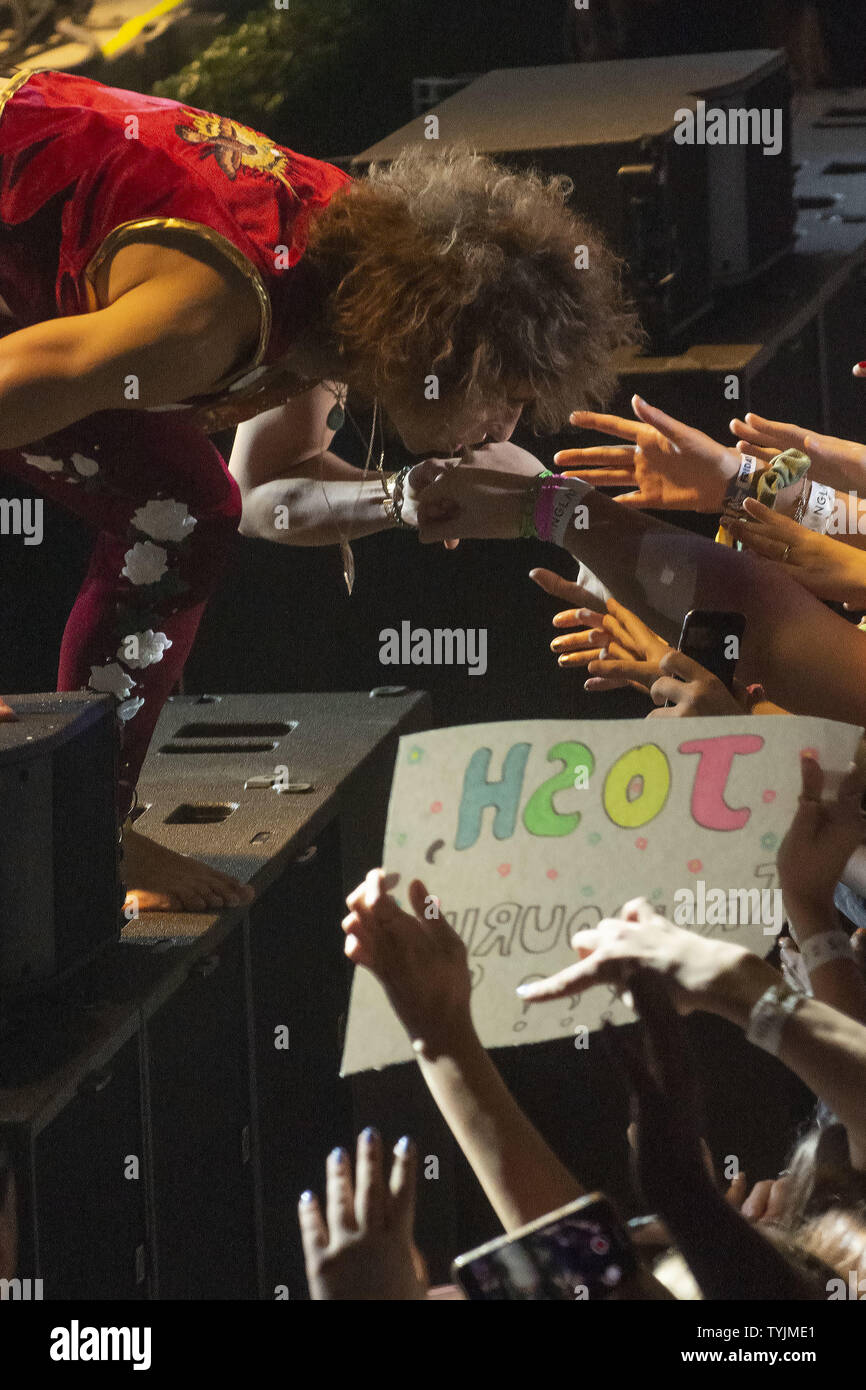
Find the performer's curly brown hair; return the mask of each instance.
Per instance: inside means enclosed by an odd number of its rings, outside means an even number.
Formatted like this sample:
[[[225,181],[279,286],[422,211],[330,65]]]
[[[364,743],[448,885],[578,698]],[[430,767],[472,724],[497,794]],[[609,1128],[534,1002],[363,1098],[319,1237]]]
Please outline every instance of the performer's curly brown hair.
[[[621,288],[621,265],[586,220],[566,206],[572,187],[569,179],[510,169],[482,155],[457,147],[432,154],[421,147],[409,147],[387,166],[378,166],[340,192],[311,226],[307,253],[333,286],[329,308],[330,330],[339,346],[348,372],[378,389],[408,371],[438,375],[441,388],[457,389],[471,400],[496,400],[518,388],[534,396],[524,415],[537,429],[554,430],[564,426],[572,409],[606,403],[615,382],[612,355],[618,347],[642,340],[637,319]],[[586,268],[577,268],[577,248],[586,247]]]

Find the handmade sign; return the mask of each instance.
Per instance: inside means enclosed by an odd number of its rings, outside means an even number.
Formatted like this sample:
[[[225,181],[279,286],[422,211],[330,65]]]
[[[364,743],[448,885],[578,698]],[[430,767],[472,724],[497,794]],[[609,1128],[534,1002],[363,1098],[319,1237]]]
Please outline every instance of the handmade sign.
[[[827,774],[825,796],[832,795],[854,755],[862,730],[813,717],[746,717],[698,719],[500,722],[413,734],[400,740],[387,823],[383,867],[402,876],[393,894],[404,907],[408,882],[421,878],[467,946],[473,982],[473,1018],[483,1043],[489,1048],[586,1034],[606,1020],[623,1023],[633,1017],[609,987],[598,987],[565,1001],[527,1004],[514,993],[518,984],[552,974],[575,959],[570,940],[638,895],[650,899],[661,914],[704,935],[720,935],[765,956],[779,932],[783,916],[775,862],[777,850],[794,814],[800,789],[799,751],[813,749]],[[355,976],[343,1063],[344,1074],[411,1059],[411,1046],[379,983],[363,968]]]

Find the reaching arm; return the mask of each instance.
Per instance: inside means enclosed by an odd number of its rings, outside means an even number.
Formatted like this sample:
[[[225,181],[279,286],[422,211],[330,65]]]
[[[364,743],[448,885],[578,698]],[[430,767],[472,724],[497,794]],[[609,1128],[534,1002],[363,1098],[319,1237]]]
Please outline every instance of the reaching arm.
[[[382,870],[374,870],[346,901],[351,913],[343,921],[348,958],[372,971],[382,984],[397,1015],[413,1041],[422,1074],[440,1110],[506,1230],[512,1230],[582,1196],[585,1190],[561,1163],[514,1100],[476,1035],[469,1012],[470,980],[463,943],[441,914],[428,919],[429,894],[418,880],[410,886],[409,895],[414,915],[399,910],[385,889],[395,886],[394,878],[386,879]]]
[[[513,1230],[572,1201],[587,1191],[566,1169],[513,1098],[473,1029],[442,1054],[431,1060],[419,1055],[420,1069],[433,1098],[506,1231]]]
[[[822,1296],[814,1283],[802,1277],[756,1227],[752,1226],[716,1188],[703,1162],[697,1122],[697,1081],[689,1061],[688,1044],[665,981],[650,971],[634,970],[630,982],[635,1006],[643,1021],[645,1057],[628,1046],[610,1025],[605,1033],[629,1076],[637,1115],[636,1156],[638,1182],[646,1202],[661,1215],[707,1300],[813,1299]]]
[[[866,724],[866,645],[863,634],[828,609],[771,562],[756,555],[738,552],[614,502],[591,488],[579,499],[585,510],[580,527],[567,526],[563,546],[577,560],[582,561],[617,598],[665,641],[676,644],[684,615],[691,609],[731,610],[744,613],[746,622],[738,674],[745,684],[761,681],[770,699],[793,713],[805,713],[860,725]],[[429,469],[418,511],[421,543],[434,543],[448,534],[472,538],[517,538],[528,496],[526,479],[511,468],[511,444],[475,450],[463,464],[431,480]]]
[[[770,457],[789,449],[797,449],[809,456],[812,462],[811,476],[837,489],[860,488],[866,481],[866,447],[857,442],[819,434],[798,425],[770,420],[750,412],[743,421],[735,417],[730,423],[730,431],[738,440],[737,449],[768,461]]]
[[[839,932],[839,919],[834,903],[834,890],[852,853],[860,846],[865,831],[860,806],[866,786],[866,771],[855,764],[839,784],[834,799],[823,799],[824,773],[816,758],[801,753],[802,790],[795,815],[777,854],[777,867],[787,917],[800,952],[806,952],[806,963],[811,965],[810,984],[815,997],[866,1025],[866,983],[854,955],[831,955],[819,963],[820,955],[810,963],[808,942],[834,931],[844,944],[845,934]]]
[[[779,1054],[780,1059],[818,1096],[833,1110],[847,1129],[852,1167],[866,1170],[866,1027],[820,999],[805,999],[785,1024]],[[712,1011],[745,1028],[750,1012],[766,987],[764,973],[759,977],[752,956],[729,981],[723,995],[719,996]]]
[[[669,979],[679,1008],[710,1011],[746,1030],[753,1007],[771,985],[783,983],[780,973],[765,961],[730,942],[704,938],[659,916],[644,898],[625,904],[619,918],[603,920],[597,927],[579,934],[578,962],[548,979],[520,988],[522,997],[533,1002],[566,997],[597,984],[627,986],[631,973],[639,965]],[[866,1168],[866,1027],[825,1003],[804,996],[795,1012],[785,1020],[779,1057],[836,1114],[848,1131],[852,1165]]]

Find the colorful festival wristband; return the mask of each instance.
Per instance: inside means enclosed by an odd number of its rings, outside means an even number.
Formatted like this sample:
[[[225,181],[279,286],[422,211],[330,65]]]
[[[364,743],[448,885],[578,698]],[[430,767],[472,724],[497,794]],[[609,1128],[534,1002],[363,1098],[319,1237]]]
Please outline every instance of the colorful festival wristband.
[[[520,524],[519,537],[523,539],[537,539],[537,534],[535,524],[535,512],[543,480],[555,476],[551,470],[542,470],[536,475],[526,493],[524,501]]]
[[[739,508],[751,491],[753,476],[757,468],[757,460],[754,456],[742,455],[738,473],[729,483],[725,497],[725,503]]]
[[[834,513],[836,493],[832,487],[816,482],[812,482],[810,491],[801,524],[810,531],[821,533],[825,532]]]
[[[542,480],[539,496],[535,508],[535,528],[537,537],[563,547],[566,534],[575,512],[581,504],[581,500],[592,488],[590,484],[579,478],[565,478],[555,476]]]

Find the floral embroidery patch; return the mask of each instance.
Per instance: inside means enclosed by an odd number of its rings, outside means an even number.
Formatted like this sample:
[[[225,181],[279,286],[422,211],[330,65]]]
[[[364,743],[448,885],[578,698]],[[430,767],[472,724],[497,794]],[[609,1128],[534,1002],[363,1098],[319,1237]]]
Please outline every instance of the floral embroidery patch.
[[[85,477],[90,477],[99,472],[99,466],[95,459],[84,456],[77,452],[71,455],[71,462],[77,473]]]
[[[158,499],[148,501],[146,505],[137,509],[132,518],[132,525],[139,531],[155,540],[180,543],[188,537],[197,524],[196,518],[191,515],[186,504],[172,499]]]
[[[142,669],[150,665],[161,661],[166,650],[172,647],[173,643],[163,632],[155,632],[152,628],[139,632],[131,632],[124,637],[116,654],[117,658],[133,669]]]
[[[255,175],[271,176],[281,182],[294,196],[298,196],[287,175],[288,163],[286,155],[266,136],[226,118],[189,109],[184,112],[189,124],[175,126],[175,133],[188,143],[203,145],[201,159],[212,156],[220,169],[233,182],[241,169],[246,169]]]
[[[142,697],[134,698],[126,700],[119,705],[116,710],[117,718],[126,723],[135,716],[143,706],[145,702]]]
[[[32,455],[22,452],[22,456],[27,464],[40,470],[47,473],[62,472],[64,468],[64,464],[62,460],[48,456]]]
[[[137,543],[124,554],[125,563],[121,572],[133,585],[148,585],[157,583],[167,572],[167,551],[163,548],[149,541]]]
[[[123,701],[129,697],[133,688],[138,683],[118,663],[114,662],[101,667],[91,665],[91,673],[88,683],[89,688],[99,693],[106,693],[114,695],[118,700]]]

